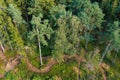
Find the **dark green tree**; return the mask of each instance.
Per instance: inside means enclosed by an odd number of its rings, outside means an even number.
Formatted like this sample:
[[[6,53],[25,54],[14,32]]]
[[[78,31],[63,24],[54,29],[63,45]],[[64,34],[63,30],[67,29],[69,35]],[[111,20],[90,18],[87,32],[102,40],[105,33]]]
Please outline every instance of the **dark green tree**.
[[[119,25],[120,27],[120,22],[119,21],[116,21],[112,24],[110,24],[112,23],[108,24],[109,30],[108,28],[108,32],[105,33],[108,33],[107,37],[108,35],[107,39],[107,43],[108,43],[102,55],[102,57],[100,61],[100,64],[102,62],[105,56],[108,52],[115,51],[115,52],[117,56],[117,52],[118,54],[120,50],[120,30]]]

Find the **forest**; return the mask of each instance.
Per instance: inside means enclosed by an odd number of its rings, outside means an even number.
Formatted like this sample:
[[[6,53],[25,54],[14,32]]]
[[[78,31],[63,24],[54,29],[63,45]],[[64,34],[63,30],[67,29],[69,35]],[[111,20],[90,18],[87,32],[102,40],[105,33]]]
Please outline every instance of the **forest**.
[[[0,80],[120,80],[120,22],[120,0],[0,0]]]

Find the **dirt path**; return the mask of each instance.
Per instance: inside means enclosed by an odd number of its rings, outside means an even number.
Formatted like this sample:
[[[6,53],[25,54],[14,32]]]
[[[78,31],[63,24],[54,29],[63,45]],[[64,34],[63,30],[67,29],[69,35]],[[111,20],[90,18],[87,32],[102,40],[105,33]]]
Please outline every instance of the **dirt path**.
[[[28,70],[33,72],[41,74],[49,72],[53,66],[54,65],[58,63],[57,61],[50,57],[47,57],[48,64],[47,62],[47,65],[46,63],[44,67],[39,69],[40,68],[37,68],[31,64],[28,57],[26,57],[28,56],[24,57],[19,56],[21,55],[17,56],[10,61],[7,61],[6,57],[0,48],[0,59],[5,62],[6,62],[6,65],[4,67],[5,72],[7,72],[11,70],[15,70],[13,69],[17,66],[21,59],[25,58],[26,64],[28,68]],[[86,59],[85,58],[78,55],[74,55],[72,56],[68,55],[64,55],[63,60],[66,61],[70,60],[74,60],[79,63],[84,62],[86,62]],[[0,72],[0,78],[4,78],[5,77],[5,73],[1,74]],[[105,77],[104,78],[104,80],[106,80],[105,74],[101,76]],[[104,72],[102,69],[101,72]]]

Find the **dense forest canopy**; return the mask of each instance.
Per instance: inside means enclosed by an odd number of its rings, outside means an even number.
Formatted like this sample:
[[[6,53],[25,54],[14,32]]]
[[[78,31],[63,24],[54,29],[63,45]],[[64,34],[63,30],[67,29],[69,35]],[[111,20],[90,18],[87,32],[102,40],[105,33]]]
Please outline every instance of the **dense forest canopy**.
[[[120,58],[120,0],[0,0],[0,79],[5,80],[120,80],[120,61],[119,56]]]

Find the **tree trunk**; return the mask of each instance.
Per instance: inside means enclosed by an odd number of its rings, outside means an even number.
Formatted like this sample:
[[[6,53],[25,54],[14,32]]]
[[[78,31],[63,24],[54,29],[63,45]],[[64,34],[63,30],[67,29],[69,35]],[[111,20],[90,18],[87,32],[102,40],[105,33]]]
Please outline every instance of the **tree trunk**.
[[[42,60],[41,48],[41,46],[40,42],[38,42],[39,46],[39,48],[40,60],[41,65],[43,65]]]
[[[112,63],[115,63],[118,53],[118,51],[115,55],[115,57],[112,61]]]
[[[13,48],[11,42],[9,42],[9,44],[11,51],[13,51]],[[9,35],[7,31],[7,27],[5,25],[4,27],[5,32],[6,30],[7,35]],[[8,39],[7,37],[8,41],[10,41],[10,40],[9,36]]]
[[[38,41],[39,50],[40,58],[40,64],[43,65],[42,58],[41,50],[41,46],[39,36],[39,31],[37,27],[36,28]]]
[[[78,61],[78,69],[77,80],[80,80],[80,61]]]
[[[89,40],[88,40],[90,32],[89,34],[89,32],[85,32],[85,49],[89,48],[88,47],[88,44]]]
[[[99,65],[101,64],[104,58],[107,53],[107,52],[109,49],[109,48],[111,45],[112,40],[110,40],[110,41],[106,47],[104,51],[101,59]]]
[[[11,43],[9,43],[11,51],[13,51],[13,48]]]
[[[0,45],[3,52],[4,52],[4,48],[2,44],[2,42],[0,42]]]

